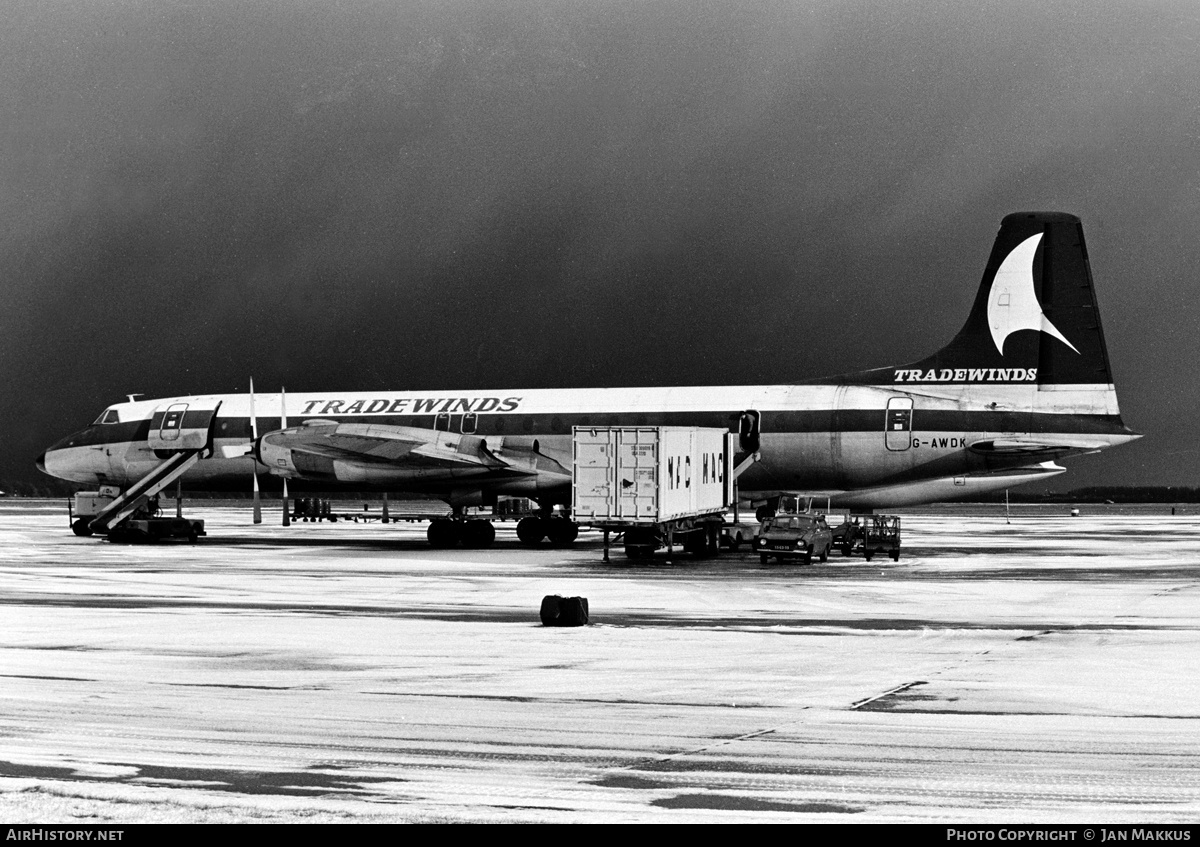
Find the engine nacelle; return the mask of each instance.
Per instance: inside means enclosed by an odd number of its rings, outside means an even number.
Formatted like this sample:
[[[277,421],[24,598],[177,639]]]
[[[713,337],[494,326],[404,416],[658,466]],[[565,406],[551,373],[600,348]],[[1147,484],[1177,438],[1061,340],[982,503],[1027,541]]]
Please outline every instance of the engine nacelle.
[[[290,448],[271,444],[267,436],[262,436],[255,447],[254,453],[258,461],[267,467],[270,473],[274,475],[291,478],[297,477],[302,475],[295,462],[295,455]]]

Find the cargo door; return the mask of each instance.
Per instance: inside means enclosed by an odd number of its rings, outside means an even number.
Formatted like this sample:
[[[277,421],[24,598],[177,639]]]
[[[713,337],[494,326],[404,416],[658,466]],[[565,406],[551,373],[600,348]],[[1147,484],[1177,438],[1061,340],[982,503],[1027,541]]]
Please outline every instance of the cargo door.
[[[885,447],[891,451],[903,451],[910,449],[913,418],[913,410],[914,402],[911,397],[894,397],[888,400],[885,416]]]
[[[658,432],[653,429],[634,429],[617,430],[616,473],[614,481],[617,518],[629,520],[655,520],[658,515]]]
[[[147,439],[147,446],[153,450],[180,451],[199,450],[209,447],[212,425],[221,401],[196,399],[188,402],[177,402],[158,407],[153,413]]]
[[[575,427],[573,437],[573,458],[572,513],[575,519],[610,520],[615,519],[616,497],[613,484],[617,476],[615,442],[616,434],[606,429],[587,429]]]

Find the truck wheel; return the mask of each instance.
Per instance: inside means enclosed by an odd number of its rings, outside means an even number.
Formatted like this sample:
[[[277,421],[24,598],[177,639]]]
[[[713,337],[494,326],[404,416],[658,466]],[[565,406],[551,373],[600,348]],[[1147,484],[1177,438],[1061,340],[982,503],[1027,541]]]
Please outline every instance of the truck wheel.
[[[88,519],[84,518],[79,518],[72,523],[71,528],[75,535],[81,537],[90,537],[93,533],[90,528]]]
[[[653,555],[656,545],[653,531],[642,529],[632,529],[625,532],[624,547],[627,558],[634,559],[646,558]]]
[[[897,548],[897,550],[893,551],[891,555],[893,561],[898,563],[900,556],[900,552]]]

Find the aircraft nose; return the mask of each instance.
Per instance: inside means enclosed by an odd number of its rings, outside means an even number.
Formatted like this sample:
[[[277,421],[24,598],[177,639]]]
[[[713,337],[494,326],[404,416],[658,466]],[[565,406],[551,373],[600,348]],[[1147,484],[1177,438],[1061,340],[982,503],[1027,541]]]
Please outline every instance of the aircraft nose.
[[[46,467],[45,463],[46,457],[46,453],[44,450],[37,458],[35,461],[36,468],[43,473],[46,473]]]

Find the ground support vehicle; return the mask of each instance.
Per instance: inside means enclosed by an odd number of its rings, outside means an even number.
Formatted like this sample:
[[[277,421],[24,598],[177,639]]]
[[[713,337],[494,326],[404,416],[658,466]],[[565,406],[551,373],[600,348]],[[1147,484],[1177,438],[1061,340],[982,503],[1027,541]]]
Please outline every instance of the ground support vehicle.
[[[83,537],[91,536],[93,532],[90,526],[91,521],[114,501],[120,493],[119,489],[113,486],[103,486],[99,491],[89,492],[79,492],[75,494],[72,500],[68,500],[68,514],[69,524],[74,534]]]
[[[734,467],[737,436],[719,428],[669,426],[573,428],[572,518],[604,532],[604,559],[609,561],[609,546],[613,533],[623,541],[626,556],[632,560],[650,556],[663,547],[671,554],[676,543],[695,556],[719,555],[727,510],[735,501],[734,478],[755,459],[751,457]]]
[[[822,514],[812,513],[793,514],[778,514],[767,518],[763,521],[759,535],[755,542],[755,549],[760,555],[761,562],[766,565],[772,557],[779,559],[795,558],[808,565],[816,555],[823,562],[827,561],[833,542],[833,534]]]
[[[727,522],[722,525],[720,544],[731,552],[737,552],[743,544],[752,544],[759,531],[759,525],[743,523],[735,519],[733,522]]]
[[[157,496],[150,497],[140,504],[126,517],[106,529],[94,529],[97,517],[105,513],[120,496],[120,491],[114,487],[106,486],[95,492],[79,492],[68,504],[69,522],[75,535],[86,537],[96,533],[106,535],[109,542],[120,543],[152,542],[175,539],[185,539],[194,542],[197,538],[206,534],[203,520],[183,517],[179,509],[175,517],[162,517]]]
[[[860,552],[868,562],[879,553],[888,555],[895,561],[899,560],[901,545],[901,520],[898,515],[850,515],[846,522],[833,529],[834,543],[846,557]]]

